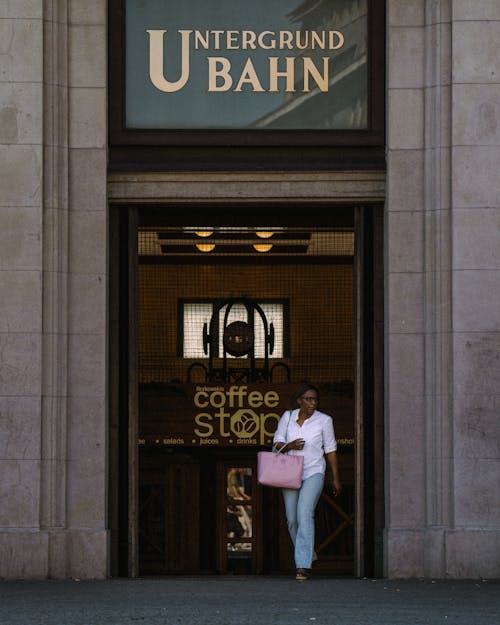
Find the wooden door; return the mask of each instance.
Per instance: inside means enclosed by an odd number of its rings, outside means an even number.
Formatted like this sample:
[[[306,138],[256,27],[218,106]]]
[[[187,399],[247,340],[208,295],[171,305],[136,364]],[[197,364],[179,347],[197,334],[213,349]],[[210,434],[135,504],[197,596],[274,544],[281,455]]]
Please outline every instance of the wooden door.
[[[139,502],[139,526],[140,574],[197,573],[200,569],[200,471],[199,464],[190,454],[176,454],[170,457],[159,457],[155,455],[144,455],[140,475]]]

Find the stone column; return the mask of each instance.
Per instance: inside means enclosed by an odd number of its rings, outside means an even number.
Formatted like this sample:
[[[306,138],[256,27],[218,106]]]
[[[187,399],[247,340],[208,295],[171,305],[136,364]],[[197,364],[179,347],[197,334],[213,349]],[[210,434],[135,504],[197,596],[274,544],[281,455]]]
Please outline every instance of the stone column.
[[[452,7],[452,120],[451,141],[452,183],[451,187],[453,230],[452,248],[453,332],[453,470],[451,487],[453,491],[453,526],[446,536],[446,574],[452,577],[500,577],[500,320],[500,127],[500,3],[495,0],[476,2],[454,0]]]
[[[107,229],[106,169],[107,129],[107,53],[106,0],[68,0],[68,103],[69,115],[68,138],[68,193],[69,197],[68,230],[69,247],[68,260],[68,355],[67,372],[68,398],[67,421],[67,481],[66,502],[68,539],[66,575],[84,578],[106,576],[109,569],[107,519]]]
[[[108,568],[106,445],[106,275],[107,241],[106,196],[106,1],[94,0],[84,3],[74,0],[8,0],[0,6],[0,302],[0,500],[0,577],[12,578],[63,577],[97,578],[106,576]]]
[[[43,173],[43,0],[23,2],[8,1],[0,3],[0,317],[0,577],[44,577],[47,572],[47,536],[39,533],[40,499],[42,356],[42,331]]]
[[[407,577],[422,575],[423,570],[426,482],[426,406],[425,387],[426,341],[425,329],[426,321],[425,290],[426,285],[425,228],[426,222],[424,185],[425,169],[424,139],[425,93],[425,1],[405,2],[401,0],[387,0],[387,166],[388,170],[386,212],[386,443],[386,520],[385,569],[388,576]]]
[[[430,0],[410,3],[388,0],[388,120],[388,181],[387,334],[388,348],[386,573],[392,577],[498,577],[500,572],[499,553],[500,516],[498,485],[500,481],[499,378],[500,241],[498,165],[500,159],[498,121],[499,116],[498,51],[500,8],[497,2],[472,3],[458,0]]]

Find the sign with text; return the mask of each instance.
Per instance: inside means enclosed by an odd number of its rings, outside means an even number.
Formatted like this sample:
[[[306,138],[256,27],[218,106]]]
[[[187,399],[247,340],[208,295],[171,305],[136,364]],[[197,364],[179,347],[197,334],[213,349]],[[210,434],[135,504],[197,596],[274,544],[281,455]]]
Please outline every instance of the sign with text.
[[[164,385],[145,385],[140,388],[139,399],[139,445],[186,446],[264,446],[270,445],[280,417],[293,405],[292,398],[297,386],[288,384],[251,384],[233,385],[172,383]],[[347,439],[352,436],[352,399],[321,394],[321,409],[334,416],[336,433],[340,444],[350,444]]]
[[[315,130],[363,129],[367,127],[368,90],[367,35],[368,12],[366,0],[339,0],[335,2],[319,2],[311,0],[274,0],[270,2],[249,2],[245,0],[126,0],[126,73],[125,122],[128,129],[212,130],[239,129],[275,130],[280,129]]]

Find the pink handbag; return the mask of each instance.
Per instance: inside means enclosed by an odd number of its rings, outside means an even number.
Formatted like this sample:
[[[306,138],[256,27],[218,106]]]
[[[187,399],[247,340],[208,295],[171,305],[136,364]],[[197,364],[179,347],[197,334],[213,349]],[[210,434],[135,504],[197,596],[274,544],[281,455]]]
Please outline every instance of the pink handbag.
[[[275,487],[294,489],[300,489],[302,481],[303,464],[304,460],[303,456],[290,455],[279,452],[274,452],[260,451],[257,455],[257,479],[260,484]]]

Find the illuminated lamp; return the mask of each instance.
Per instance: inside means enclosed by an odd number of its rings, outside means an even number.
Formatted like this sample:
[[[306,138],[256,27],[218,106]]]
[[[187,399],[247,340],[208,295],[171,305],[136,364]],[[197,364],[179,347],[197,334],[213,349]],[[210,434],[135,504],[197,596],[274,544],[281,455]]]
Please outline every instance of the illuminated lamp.
[[[204,252],[210,252],[215,248],[215,244],[210,244],[206,243],[208,244],[196,244],[196,247],[199,251]]]
[[[253,244],[253,248],[257,251],[261,253],[263,253],[267,252],[271,250],[273,246],[272,244]]]
[[[256,231],[256,235],[260,238],[266,239],[272,237],[274,234],[274,232],[264,231]]]
[[[207,231],[195,231],[195,234],[200,237],[208,237],[212,235],[213,233],[213,231],[205,230]]]

